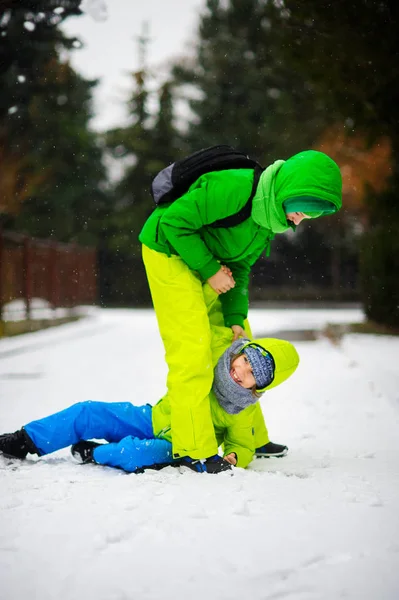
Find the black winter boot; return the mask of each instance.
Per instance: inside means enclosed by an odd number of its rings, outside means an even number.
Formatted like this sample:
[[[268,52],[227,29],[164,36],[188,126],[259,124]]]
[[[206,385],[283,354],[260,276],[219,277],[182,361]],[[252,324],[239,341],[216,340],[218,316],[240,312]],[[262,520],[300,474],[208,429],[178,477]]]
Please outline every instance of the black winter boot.
[[[25,459],[28,453],[35,454],[40,454],[38,450],[24,429],[23,428],[13,433],[5,434],[0,435],[0,452],[4,454],[5,456],[14,458]]]
[[[95,448],[101,445],[100,443],[91,441],[82,440],[75,444],[71,448],[71,452],[74,458],[84,464],[89,463],[94,463],[93,452]]]
[[[178,466],[184,466],[189,468],[197,472],[201,473],[205,472],[215,474],[225,471],[232,470],[232,466],[229,462],[225,460],[219,455],[215,455],[205,459],[193,459],[187,456],[182,459]]]
[[[284,445],[278,444],[272,442],[268,442],[268,443],[260,447],[255,450],[255,454],[256,458],[284,457],[288,452],[288,447]]]

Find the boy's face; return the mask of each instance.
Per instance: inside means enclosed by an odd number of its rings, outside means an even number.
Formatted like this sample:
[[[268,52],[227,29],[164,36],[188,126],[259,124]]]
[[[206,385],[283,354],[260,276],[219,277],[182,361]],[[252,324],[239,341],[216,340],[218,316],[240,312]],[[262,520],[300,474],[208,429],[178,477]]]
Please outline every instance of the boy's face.
[[[243,387],[249,389],[251,389],[257,384],[253,375],[251,366],[246,355],[243,353],[238,356],[231,364],[230,375],[234,381]]]
[[[302,212],[291,212],[286,214],[286,216],[287,220],[291,222],[295,225],[299,225],[302,220],[306,219],[310,219],[311,217]]]

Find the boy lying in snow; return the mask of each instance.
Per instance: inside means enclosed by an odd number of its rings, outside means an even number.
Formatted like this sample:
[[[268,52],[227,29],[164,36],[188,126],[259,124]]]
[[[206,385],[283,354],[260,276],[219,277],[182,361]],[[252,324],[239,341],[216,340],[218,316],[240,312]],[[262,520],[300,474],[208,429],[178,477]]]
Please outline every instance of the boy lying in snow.
[[[129,402],[115,403],[88,401],[77,403],[62,411],[29,423],[14,433],[0,435],[0,450],[4,455],[23,459],[30,453],[42,456],[72,445],[72,454],[84,463],[92,463],[119,468],[131,473],[140,472],[145,468],[160,468],[167,465],[183,465],[195,471],[213,473],[231,469],[232,465],[245,468],[252,460],[255,454],[262,455],[262,447],[269,443],[266,429],[254,432],[256,411],[261,409],[257,401],[263,392],[277,386],[294,372],[299,362],[298,354],[290,342],[269,338],[252,341],[241,337],[231,344],[219,359],[215,367],[213,388],[210,397],[212,419],[218,444],[223,447],[224,458],[217,455],[204,461],[196,460],[186,457],[174,459],[172,453],[170,415],[170,407],[162,400],[155,405],[135,406]],[[92,438],[106,440],[107,443],[93,442]],[[154,431],[161,431],[156,436]]]

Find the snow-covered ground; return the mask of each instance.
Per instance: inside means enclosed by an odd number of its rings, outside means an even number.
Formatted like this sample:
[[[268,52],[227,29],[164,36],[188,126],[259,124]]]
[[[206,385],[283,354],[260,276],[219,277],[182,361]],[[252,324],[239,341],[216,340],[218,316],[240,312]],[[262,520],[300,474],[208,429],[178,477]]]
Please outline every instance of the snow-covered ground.
[[[289,444],[290,452],[286,458],[254,461],[248,469],[215,476],[171,469],[134,475],[96,466],[75,464],[67,449],[38,460],[30,458],[15,469],[0,456],[0,600],[77,600],[243,600],[338,600],[397,600],[399,593],[399,338],[347,335],[338,346],[325,339],[295,343],[302,361],[290,381],[264,395],[262,402],[272,440]],[[0,340],[0,432],[13,431],[25,423],[85,399],[153,403],[163,394],[166,370],[155,318],[151,311],[115,310],[93,310],[86,320],[33,334]],[[327,322],[357,321],[360,311],[252,310],[251,321],[255,334],[322,326]]]

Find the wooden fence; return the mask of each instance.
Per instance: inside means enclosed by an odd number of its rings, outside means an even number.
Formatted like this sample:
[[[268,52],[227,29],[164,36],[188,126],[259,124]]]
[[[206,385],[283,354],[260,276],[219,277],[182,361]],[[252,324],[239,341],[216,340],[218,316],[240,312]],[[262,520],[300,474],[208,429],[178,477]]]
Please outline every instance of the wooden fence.
[[[70,308],[84,304],[94,304],[97,300],[97,252],[95,248],[88,248],[73,244],[64,244],[52,241],[33,238],[12,232],[0,232],[0,321],[4,306],[9,302],[16,299],[22,299],[25,305],[26,319],[31,318],[31,302],[33,298],[40,298],[48,301],[52,308]]]

